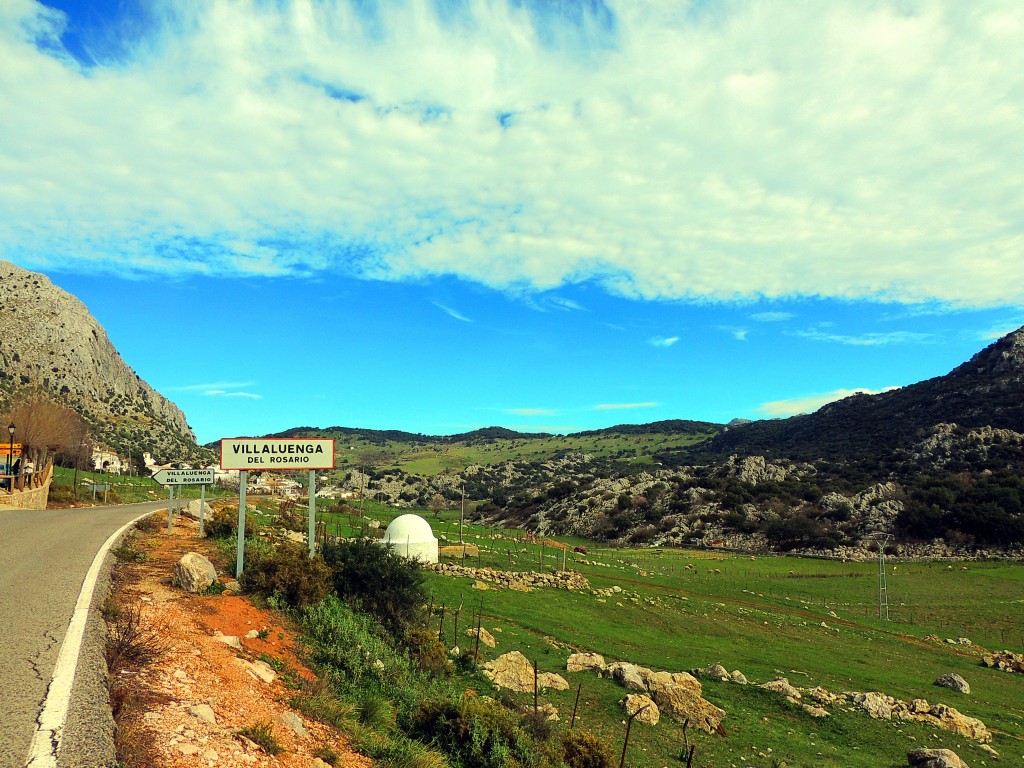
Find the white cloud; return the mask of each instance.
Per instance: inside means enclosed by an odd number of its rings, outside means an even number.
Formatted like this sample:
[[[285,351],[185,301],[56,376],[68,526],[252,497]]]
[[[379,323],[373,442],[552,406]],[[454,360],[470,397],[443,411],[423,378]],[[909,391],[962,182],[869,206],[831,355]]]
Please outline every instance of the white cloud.
[[[648,343],[655,347],[666,348],[670,347],[679,341],[679,337],[656,337],[649,339]]]
[[[657,402],[638,402],[636,403],[605,404],[601,404],[594,406],[594,410],[600,411],[615,410],[624,410],[657,407],[661,404]]]
[[[0,150],[0,256],[27,266],[165,273],[296,275],[335,271],[392,281],[446,273],[503,289],[541,291],[588,279],[635,298],[738,300],[810,295],[983,307],[1024,303],[1020,182],[1024,158],[1006,138],[1024,134],[1024,6],[1017,0],[853,3],[727,3],[710,12],[672,0],[612,0],[558,8],[478,0],[450,6],[419,0],[391,5],[339,2],[223,3],[167,0],[146,33],[117,47],[117,57],[85,70],[58,49],[60,15],[29,0],[0,2],[0,113],[6,116]]]
[[[556,410],[540,408],[514,408],[506,410],[506,413],[521,416],[549,416],[558,415]]]
[[[453,318],[465,322],[474,322],[470,318],[447,306],[437,302],[432,303]]]
[[[858,336],[829,333],[816,329],[793,332],[793,335],[817,341],[857,346],[881,346],[885,345],[929,342],[934,338],[932,334],[926,333],[902,331],[866,333]]]
[[[847,389],[838,389],[831,392],[814,394],[796,398],[765,402],[756,409],[759,413],[772,418],[787,417],[800,414],[812,413],[824,405],[857,394],[877,394],[900,388],[894,386],[876,390],[863,388]]]
[[[229,390],[255,386],[256,382],[250,381],[244,382],[219,382],[163,387],[161,391],[172,392],[187,392],[191,391],[200,392],[205,392],[211,390]]]
[[[749,330],[745,328],[741,328],[729,326],[721,326],[719,329],[731,335],[735,339],[739,341],[746,341],[749,334]]]
[[[760,322],[781,322],[793,318],[794,314],[789,312],[779,311],[769,311],[765,312],[760,312],[749,315],[750,319]]]
[[[219,389],[211,389],[203,392],[203,395],[215,397],[235,397],[258,400],[262,399],[262,395],[242,391],[232,392]]]

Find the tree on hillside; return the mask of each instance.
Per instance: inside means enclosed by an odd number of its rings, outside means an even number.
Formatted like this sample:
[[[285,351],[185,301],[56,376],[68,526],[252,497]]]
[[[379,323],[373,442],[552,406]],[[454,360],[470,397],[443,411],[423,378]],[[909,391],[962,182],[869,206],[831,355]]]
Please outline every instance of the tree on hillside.
[[[448,501],[442,494],[438,493],[433,496],[430,501],[428,507],[433,512],[435,519],[439,519],[440,513],[448,509]]]

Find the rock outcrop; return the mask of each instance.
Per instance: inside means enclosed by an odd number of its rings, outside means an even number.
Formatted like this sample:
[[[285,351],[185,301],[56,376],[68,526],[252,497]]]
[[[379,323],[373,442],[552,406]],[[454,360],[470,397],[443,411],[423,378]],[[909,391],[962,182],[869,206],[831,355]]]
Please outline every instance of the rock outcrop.
[[[86,419],[97,442],[105,444],[126,456],[130,448],[137,455],[147,449],[158,458],[188,459],[204,455],[182,411],[139,377],[125,362],[109,340],[106,333],[81,301],[54,285],[46,276],[23,269],[7,262],[0,262],[0,311],[13,320],[18,332],[0,334],[0,399],[12,399],[21,391],[42,392],[55,401],[67,405]]]
[[[634,695],[648,698],[657,705],[659,718],[662,712],[679,721],[686,721],[708,732],[724,733],[721,722],[726,712],[703,698],[701,682],[687,672],[655,671],[645,667],[627,662],[619,661],[603,666],[603,658],[596,654],[573,654],[566,666],[579,670],[594,669],[601,675],[611,677]],[[628,694],[624,701],[639,702],[639,698],[630,699]]]
[[[484,664],[482,668],[483,674],[499,688],[505,688],[518,692],[532,692],[534,688],[534,666],[520,651],[512,651]],[[569,687],[567,681],[559,675],[549,672],[537,672],[537,685],[538,689],[550,688],[556,690],[565,690]]]

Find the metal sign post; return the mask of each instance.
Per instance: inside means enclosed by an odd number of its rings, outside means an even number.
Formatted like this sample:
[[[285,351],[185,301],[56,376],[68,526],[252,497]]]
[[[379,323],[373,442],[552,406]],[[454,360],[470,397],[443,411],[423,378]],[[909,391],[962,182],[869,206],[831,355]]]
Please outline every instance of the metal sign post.
[[[168,533],[173,532],[173,517],[175,513],[174,501],[175,497],[174,490],[175,486],[192,485],[198,484],[203,486],[202,493],[205,494],[205,484],[213,484],[215,474],[213,469],[162,469],[155,473],[152,477],[156,482],[168,488],[169,492],[168,521]],[[179,511],[181,506],[182,495],[180,487],[177,495]],[[203,531],[203,523],[201,516],[200,529],[201,536]]]
[[[333,438],[232,438],[221,440],[221,469],[240,471],[239,514],[239,534],[236,567],[236,577],[241,574],[244,563],[244,520],[245,494],[248,471],[284,471],[309,470],[310,484],[308,543],[311,557],[315,549],[315,470],[334,469],[334,452],[335,446]]]
[[[315,513],[315,489],[316,471],[311,469],[308,476],[309,482],[308,523],[308,537],[309,555],[311,559],[314,556],[315,550]]]
[[[200,504],[199,531],[199,536],[204,538],[205,534],[204,524],[205,522],[205,490],[206,486],[204,483],[201,487]]]
[[[237,546],[235,578],[239,578],[242,574],[244,563],[245,516],[246,500],[246,491],[248,472],[243,469],[240,473],[239,500],[239,511],[237,531]]]

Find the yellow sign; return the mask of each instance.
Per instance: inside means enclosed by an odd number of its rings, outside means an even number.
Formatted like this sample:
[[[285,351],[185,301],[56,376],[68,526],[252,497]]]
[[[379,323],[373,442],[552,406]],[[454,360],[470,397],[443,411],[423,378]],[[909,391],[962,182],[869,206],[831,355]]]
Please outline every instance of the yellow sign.
[[[12,448],[12,444],[8,443],[7,445],[0,448],[0,455],[6,456],[10,455],[17,456],[22,456],[22,443],[13,443],[13,451]]]

